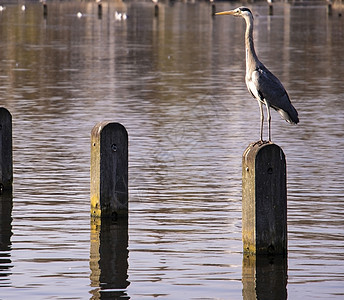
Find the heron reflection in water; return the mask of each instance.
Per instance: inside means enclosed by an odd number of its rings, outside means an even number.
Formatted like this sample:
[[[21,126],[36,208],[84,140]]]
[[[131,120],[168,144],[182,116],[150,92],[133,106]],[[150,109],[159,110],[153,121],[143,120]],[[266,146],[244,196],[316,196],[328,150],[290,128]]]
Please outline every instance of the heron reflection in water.
[[[216,13],[216,15],[231,15],[241,17],[246,21],[245,43],[246,53],[246,70],[245,81],[248,89],[252,96],[257,100],[259,105],[261,122],[260,125],[260,141],[263,142],[263,125],[264,121],[263,104],[265,104],[267,109],[268,131],[269,142],[271,142],[271,120],[270,107],[279,112],[283,119],[292,124],[297,124],[299,121],[297,111],[291,103],[288,95],[282,84],[277,77],[272,74],[259,60],[255,52],[253,37],[253,15],[250,9],[246,7],[240,7],[233,10]]]

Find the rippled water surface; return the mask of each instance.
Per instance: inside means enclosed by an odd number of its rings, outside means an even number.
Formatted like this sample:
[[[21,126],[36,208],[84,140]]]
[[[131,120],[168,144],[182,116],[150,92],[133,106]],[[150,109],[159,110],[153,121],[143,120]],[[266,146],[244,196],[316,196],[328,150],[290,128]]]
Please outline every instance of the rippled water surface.
[[[244,82],[244,21],[230,16],[211,17],[211,6],[206,3],[160,3],[158,16],[154,16],[154,4],[150,2],[104,2],[101,18],[95,2],[48,1],[48,16],[44,18],[41,4],[29,1],[24,12],[19,4],[5,4],[6,10],[0,12],[0,104],[13,114],[14,195],[1,195],[0,299],[114,299],[121,297],[129,299],[278,299],[325,299],[342,299],[344,295],[344,87],[344,17],[337,17],[342,8],[335,7],[332,16],[328,16],[325,5],[308,6],[276,4],[273,16],[269,16],[265,3],[250,6],[255,14],[255,41],[259,57],[283,82],[300,116],[300,125],[290,126],[273,111],[273,140],[283,148],[288,162],[288,265],[268,262],[255,282],[252,276],[251,262],[243,257],[241,237],[241,156],[248,144],[259,138],[259,109],[247,91]],[[103,120],[123,123],[129,134],[129,181],[130,201],[129,224],[102,224],[90,218],[89,174],[90,162],[90,132],[94,125]],[[239,3],[216,3],[218,11],[232,9]],[[128,14],[127,20],[117,20],[115,11]]]

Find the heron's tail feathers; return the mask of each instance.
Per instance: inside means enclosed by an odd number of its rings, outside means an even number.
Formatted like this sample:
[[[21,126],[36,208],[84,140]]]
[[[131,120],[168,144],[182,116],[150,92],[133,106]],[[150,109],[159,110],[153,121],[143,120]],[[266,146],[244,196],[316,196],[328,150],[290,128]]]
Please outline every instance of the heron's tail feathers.
[[[294,107],[293,107],[291,103],[290,106],[288,110],[278,109],[277,111],[279,112],[283,119],[287,121],[288,123],[295,124],[299,123],[298,113]]]

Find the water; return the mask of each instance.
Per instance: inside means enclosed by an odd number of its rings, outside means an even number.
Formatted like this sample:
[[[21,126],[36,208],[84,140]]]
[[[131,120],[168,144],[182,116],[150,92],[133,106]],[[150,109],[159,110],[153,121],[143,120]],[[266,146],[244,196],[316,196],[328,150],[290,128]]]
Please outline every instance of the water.
[[[259,137],[259,115],[257,103],[251,99],[244,84],[244,20],[228,16],[211,18],[211,6],[205,3],[160,3],[159,17],[154,17],[153,3],[147,2],[103,2],[103,18],[98,18],[97,5],[92,2],[54,2],[48,2],[48,16],[44,20],[41,4],[28,2],[24,13],[18,4],[6,5],[6,10],[0,13],[0,105],[11,111],[13,117],[14,185],[13,197],[3,196],[1,210],[0,299],[67,299],[116,299],[120,297],[135,299],[255,299],[256,295],[265,299],[273,299],[270,292],[282,299],[342,299],[344,294],[344,171],[343,71],[344,19],[338,16],[338,7],[329,18],[324,5],[303,6],[287,4],[276,4],[273,16],[268,16],[265,3],[251,5],[255,15],[255,40],[259,57],[284,83],[300,116],[300,125],[290,126],[273,112],[273,140],[283,148],[288,161],[288,268],[277,262],[263,270],[255,288],[249,262],[242,255],[241,228],[241,156],[247,145]],[[129,132],[129,169],[130,209],[128,232],[125,224],[99,224],[91,222],[89,207],[90,132],[94,124],[104,120],[121,122]],[[237,3],[216,3],[218,11],[238,7]],[[115,20],[115,11],[128,13],[128,20]]]

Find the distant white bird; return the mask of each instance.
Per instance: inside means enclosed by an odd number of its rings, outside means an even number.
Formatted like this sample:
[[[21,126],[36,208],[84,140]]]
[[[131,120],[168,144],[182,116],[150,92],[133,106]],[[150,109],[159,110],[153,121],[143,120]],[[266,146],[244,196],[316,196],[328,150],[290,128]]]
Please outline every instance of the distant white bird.
[[[116,11],[115,12],[115,19],[118,20],[126,20],[127,18],[127,14],[125,13],[120,13]]]
[[[26,10],[26,6],[24,5],[22,5],[21,8],[22,11],[25,11]]]
[[[117,12],[116,10],[115,12],[115,19],[117,20],[121,20],[122,16],[122,14]]]
[[[80,12],[78,12],[77,15],[78,18],[80,18],[84,15]]]
[[[158,2],[158,0],[152,0],[153,3],[157,4]]]
[[[7,8],[5,6],[0,5],[0,11],[3,11]]]

